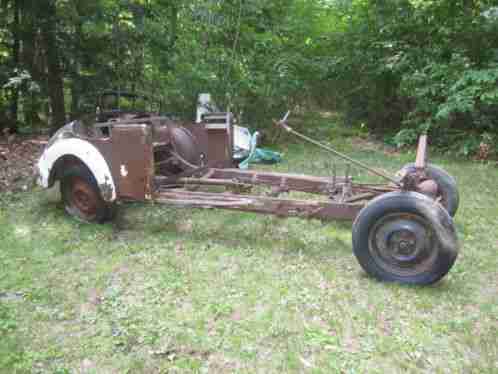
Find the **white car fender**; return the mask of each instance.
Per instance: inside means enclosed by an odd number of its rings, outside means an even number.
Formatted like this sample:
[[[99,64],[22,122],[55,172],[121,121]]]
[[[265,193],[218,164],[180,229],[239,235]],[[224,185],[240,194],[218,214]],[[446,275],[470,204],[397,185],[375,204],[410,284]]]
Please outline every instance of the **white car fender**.
[[[103,199],[110,202],[116,200],[116,190],[110,169],[108,164],[97,148],[89,142],[78,138],[71,138],[67,139],[62,139],[57,141],[45,150],[38,162],[38,184],[45,188],[51,187],[50,175],[55,164],[62,156],[73,156],[79,159],[87,166],[94,176],[101,191]]]

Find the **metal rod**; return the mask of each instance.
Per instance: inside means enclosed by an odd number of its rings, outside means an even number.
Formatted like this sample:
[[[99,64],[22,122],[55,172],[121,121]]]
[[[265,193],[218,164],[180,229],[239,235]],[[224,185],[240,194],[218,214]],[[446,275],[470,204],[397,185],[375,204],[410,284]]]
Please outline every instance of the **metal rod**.
[[[418,147],[417,149],[415,165],[416,169],[420,170],[425,168],[426,161],[427,157],[427,135],[421,135],[419,139]]]
[[[278,124],[288,132],[289,132],[304,140],[332,153],[337,156],[362,168],[395,184],[398,186],[401,186],[400,182],[378,170],[374,169],[363,163],[359,161],[353,159],[323,144],[300,133],[296,131],[282,121],[279,121]]]
[[[178,184],[199,185],[208,185],[219,186],[234,187],[232,186],[239,187],[243,187],[248,188],[253,187],[252,185],[238,182],[230,180],[217,179],[207,178],[202,178],[184,177],[177,179]]]

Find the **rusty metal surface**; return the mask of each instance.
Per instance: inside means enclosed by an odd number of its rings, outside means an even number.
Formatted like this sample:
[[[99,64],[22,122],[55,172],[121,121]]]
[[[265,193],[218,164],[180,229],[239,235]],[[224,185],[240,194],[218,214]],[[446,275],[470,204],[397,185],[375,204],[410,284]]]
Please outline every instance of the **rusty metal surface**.
[[[70,205],[76,209],[83,219],[87,220],[91,220],[97,213],[97,208],[99,200],[99,196],[96,192],[87,181],[79,177],[72,177],[72,180],[70,184],[70,191],[68,191],[68,197],[70,201]]]
[[[284,189],[311,193],[324,194],[330,194],[331,190],[334,186],[332,178],[293,174],[256,171],[251,171],[236,169],[223,169],[213,168],[210,178],[231,180],[243,183],[257,185],[262,185],[280,187]],[[345,183],[345,177],[337,177],[335,183]]]
[[[113,162],[112,149],[112,143],[111,139],[107,137],[103,138],[90,137],[85,139],[97,148],[107,162],[113,179],[115,181],[117,181],[119,177],[119,169],[115,166]],[[106,183],[99,186],[102,196],[105,201],[110,201],[112,196],[112,183]],[[116,192],[116,196],[119,196],[119,185],[115,184]]]
[[[419,139],[417,151],[416,156],[415,167],[417,170],[421,170],[425,168],[426,164],[427,154],[427,135],[421,135]]]
[[[239,187],[243,190],[249,190],[251,186],[262,186],[271,187],[270,191],[266,192],[266,196],[278,197],[280,194],[295,191],[324,195],[328,196],[333,202],[340,203],[347,203],[366,202],[383,193],[399,190],[395,187],[385,185],[371,184],[356,184],[351,182],[351,178],[343,177],[339,177],[331,178],[292,174],[242,170],[236,169],[220,169],[212,168],[203,173],[199,174],[196,178],[174,177],[162,179],[156,179],[156,185],[158,189],[168,188],[185,185],[215,185],[228,187]]]
[[[231,157],[231,149],[228,140],[228,135],[226,130],[212,129],[207,130],[208,134],[208,166],[219,168],[232,167],[233,163]]]
[[[185,160],[192,166],[207,166],[225,168],[233,166],[232,156],[233,152],[233,122],[231,116],[226,114],[221,114],[217,116],[208,116],[205,123],[198,124],[175,121],[162,117],[149,117],[126,119],[121,118],[103,123],[97,123],[95,127],[101,129],[109,129],[110,133],[115,134],[114,128],[136,126],[141,123],[151,126],[154,145],[156,149],[156,161],[162,163],[170,158],[169,146],[178,155],[177,159]],[[175,175],[185,170],[181,162],[174,165],[163,166],[156,171],[163,175]],[[114,147],[119,146],[112,135]],[[114,176],[120,179],[120,172]],[[104,135],[99,137],[104,140]]]
[[[399,179],[402,185],[402,191],[417,191],[417,187],[424,177],[425,176],[424,169],[417,169],[414,164],[410,164],[401,169],[397,174]]]
[[[282,199],[262,196],[233,194],[225,193],[214,193],[191,191],[180,189],[175,190],[161,191],[154,196],[154,202],[171,204],[190,207],[209,208],[218,208],[275,215],[281,217],[297,217],[310,219],[313,218],[323,220],[353,220],[364,206],[360,204],[341,204],[332,202],[290,199]]]
[[[274,198],[285,192],[298,191],[330,196],[331,202],[319,202],[325,205],[316,210],[316,202],[311,202],[292,200],[263,200],[267,205],[264,209],[252,207],[252,211],[286,216],[291,215],[318,217],[329,217],[349,219],[357,213],[350,213],[351,209],[355,212],[363,205],[354,203],[366,202],[382,193],[397,190],[395,186],[381,185],[353,184],[350,177],[319,177],[304,175],[241,170],[228,168],[231,164],[231,152],[232,146],[230,129],[233,125],[229,116],[214,117],[201,124],[179,124],[168,119],[159,117],[144,118],[144,124],[136,124],[137,120],[109,122],[111,139],[99,139],[94,142],[110,162],[113,176],[115,178],[119,197],[125,199],[146,200],[155,192],[160,194],[169,193],[166,188],[185,185],[215,185],[236,188],[249,189],[251,185],[261,185],[273,188],[268,194]],[[161,173],[161,163],[172,162],[179,167],[165,173]],[[273,199],[267,196],[252,196],[253,199]],[[222,168],[206,168],[203,164],[221,166]],[[226,205],[226,196],[222,196],[223,204],[218,200],[218,204]],[[303,206],[309,203],[310,207],[315,206],[315,210]],[[224,118],[225,122],[220,124],[220,118]],[[157,156],[163,151],[161,158]],[[170,196],[170,201],[175,200]]]
[[[417,191],[436,200],[438,193],[437,184],[432,180],[428,180],[425,174],[427,151],[427,136],[422,136],[419,141],[416,163],[399,178],[395,180],[382,172],[371,168],[333,150],[322,144],[296,133],[301,137],[346,159],[392,182],[391,184],[355,184],[348,175],[326,177],[259,171],[232,169],[233,142],[232,119],[228,114],[214,114],[201,124],[176,122],[164,117],[146,117],[141,119],[119,120],[96,124],[97,128],[105,130],[92,134],[78,133],[96,146],[107,161],[115,182],[118,198],[126,200],[152,200],[156,202],[195,207],[226,209],[276,215],[282,217],[316,218],[322,220],[353,220],[368,201],[384,193],[402,189]],[[277,198],[280,194],[295,191],[328,196],[326,201]],[[221,186],[239,193],[201,192],[202,186]],[[253,186],[264,186],[272,189],[265,195],[251,195],[247,192]],[[83,197],[74,203],[80,211],[91,210],[91,206]],[[289,127],[281,123],[287,131],[295,132]],[[84,190],[74,194],[84,196]],[[105,193],[106,185],[100,187]],[[196,191],[177,187],[187,187]]]
[[[421,193],[434,199],[436,199],[439,191],[437,183],[433,180],[431,179],[427,179],[417,185],[417,191]]]
[[[188,185],[207,185],[216,186],[235,187],[239,187],[248,188],[252,187],[251,185],[229,180],[225,180],[209,178],[182,177],[170,180],[169,186]],[[167,188],[168,184],[161,183],[160,187]]]
[[[205,163],[206,164],[209,157],[208,139],[208,135],[206,130],[204,124],[190,123],[183,123],[182,126],[189,130],[189,131],[193,136],[195,140],[195,144],[200,157],[198,164],[203,167]]]
[[[228,168],[233,167],[233,120],[230,113],[213,113],[204,116],[203,124],[208,138],[208,166],[215,168]]]
[[[118,170],[118,177],[116,180],[120,197],[125,199],[140,200],[150,199],[152,195],[152,184],[154,173],[154,167],[152,133],[150,125],[142,124],[128,124],[126,125],[117,125],[113,126],[111,131],[112,145],[112,161],[113,169]]]

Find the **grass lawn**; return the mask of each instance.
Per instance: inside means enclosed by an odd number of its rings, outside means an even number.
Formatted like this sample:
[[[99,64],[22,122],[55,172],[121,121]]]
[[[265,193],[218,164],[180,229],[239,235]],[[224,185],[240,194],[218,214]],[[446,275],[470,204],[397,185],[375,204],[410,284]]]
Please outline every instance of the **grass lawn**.
[[[114,224],[86,225],[67,217],[60,205],[51,203],[43,191],[0,196],[0,373],[150,373],[175,372],[248,373],[379,373],[402,372],[453,373],[498,373],[498,168],[494,165],[436,157],[431,160],[449,171],[458,180],[462,201],[455,221],[461,245],[460,255],[450,274],[435,286],[422,288],[381,283],[367,277],[357,264],[351,249],[351,224],[287,219],[218,210],[197,210],[135,204],[122,206]],[[367,141],[331,132],[331,144],[370,164],[393,172],[414,159],[414,153],[395,154]],[[280,147],[286,161],[268,169],[330,176],[332,168],[330,156],[310,146],[295,143]],[[362,179],[366,176],[353,168],[352,174]]]

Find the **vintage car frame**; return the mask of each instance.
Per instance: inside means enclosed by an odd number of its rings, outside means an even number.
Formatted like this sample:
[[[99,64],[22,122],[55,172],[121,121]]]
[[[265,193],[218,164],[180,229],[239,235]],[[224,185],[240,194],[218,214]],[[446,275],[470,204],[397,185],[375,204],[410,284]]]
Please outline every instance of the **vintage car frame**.
[[[458,242],[452,218],[458,207],[458,191],[454,179],[443,170],[427,163],[427,136],[420,137],[415,163],[407,165],[393,176],[370,167],[292,129],[287,122],[288,113],[282,120],[275,122],[284,130],[384,179],[386,183],[356,183],[350,175],[324,177],[252,170],[241,170],[233,167],[233,119],[230,113],[210,113],[203,116],[201,123],[186,123],[148,113],[129,113],[118,111],[102,117],[89,127],[76,120],[63,127],[53,136],[38,162],[38,184],[49,189],[59,180],[62,197],[66,211],[81,220],[89,222],[102,222],[112,219],[117,202],[136,201],[160,203],[194,207],[215,208],[324,220],[353,220],[353,250],[361,266],[371,275],[381,280],[413,284],[431,284],[444,277],[453,265],[458,254]],[[318,197],[313,199],[297,199],[282,195],[296,190]],[[254,186],[268,187],[266,192],[257,194],[251,192]],[[206,190],[206,186],[220,186],[223,191]]]

